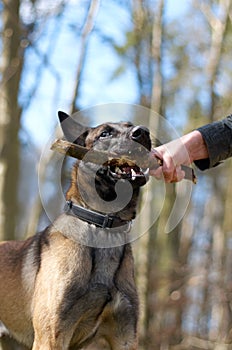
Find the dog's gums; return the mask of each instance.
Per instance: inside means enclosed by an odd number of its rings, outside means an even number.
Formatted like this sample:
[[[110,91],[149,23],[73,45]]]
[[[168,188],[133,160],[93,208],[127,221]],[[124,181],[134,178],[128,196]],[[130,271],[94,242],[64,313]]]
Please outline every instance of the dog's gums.
[[[139,167],[135,164],[127,161],[124,163],[120,163],[116,160],[113,160],[109,162],[104,166],[107,168],[108,176],[109,176],[115,179],[124,179],[134,181],[139,178],[145,180],[144,185],[146,182],[146,176],[145,174],[146,170],[144,170]]]

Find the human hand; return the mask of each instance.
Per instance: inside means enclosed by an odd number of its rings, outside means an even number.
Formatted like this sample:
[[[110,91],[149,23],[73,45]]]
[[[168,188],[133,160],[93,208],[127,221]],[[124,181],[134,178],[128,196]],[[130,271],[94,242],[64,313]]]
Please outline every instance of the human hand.
[[[187,165],[191,164],[194,160],[206,158],[208,157],[208,152],[205,144],[201,134],[199,131],[196,130],[188,134],[187,134],[180,138],[158,147],[152,150],[150,155],[151,159],[154,158],[162,160],[162,164],[159,168],[155,167],[155,162],[157,165],[157,159],[154,163],[154,169],[150,168],[150,175],[158,179],[164,178],[165,182],[169,183],[181,181],[185,176],[183,169],[181,169],[181,165]]]
[[[178,139],[166,144],[156,148],[151,151],[151,158],[159,159],[162,161],[162,165],[158,169],[156,165],[153,170],[151,165],[150,168],[150,175],[154,176],[157,180],[164,178],[165,182],[169,183],[176,182],[183,180],[185,176],[185,172],[181,169],[181,165],[186,165],[190,164],[189,156],[186,149],[179,139]],[[152,160],[151,163],[152,165]]]

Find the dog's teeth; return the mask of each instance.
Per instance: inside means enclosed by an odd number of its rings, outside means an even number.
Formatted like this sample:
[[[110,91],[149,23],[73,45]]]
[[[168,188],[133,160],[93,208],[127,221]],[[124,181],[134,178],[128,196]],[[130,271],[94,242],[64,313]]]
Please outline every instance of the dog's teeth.
[[[136,174],[137,175],[135,171],[133,170],[135,169],[131,169],[132,179],[133,180],[137,179],[136,178]]]
[[[115,170],[116,173],[121,174],[122,174],[122,172],[120,168],[118,167],[116,167]]]

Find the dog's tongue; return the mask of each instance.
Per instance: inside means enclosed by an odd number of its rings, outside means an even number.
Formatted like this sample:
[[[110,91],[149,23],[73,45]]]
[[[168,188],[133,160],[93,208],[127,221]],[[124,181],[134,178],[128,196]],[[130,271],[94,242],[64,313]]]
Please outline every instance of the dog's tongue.
[[[126,167],[122,167],[122,170],[126,173],[130,173],[131,171],[131,167],[129,166],[124,166]]]

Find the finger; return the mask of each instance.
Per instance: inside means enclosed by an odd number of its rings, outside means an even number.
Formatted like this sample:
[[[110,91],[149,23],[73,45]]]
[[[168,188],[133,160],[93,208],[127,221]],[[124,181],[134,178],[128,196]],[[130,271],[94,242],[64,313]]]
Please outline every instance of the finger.
[[[167,182],[171,182],[176,176],[176,171],[173,160],[172,159],[170,156],[166,156],[163,160],[163,164],[162,169],[165,181]]]
[[[155,170],[159,166],[159,162],[160,160],[162,164],[162,158],[163,160],[162,154],[156,151],[156,149],[152,149],[150,153],[149,160],[150,160],[149,162],[149,166],[150,170]]]
[[[171,181],[171,183],[175,182],[179,182],[183,180],[185,176],[185,172],[180,168],[182,167],[177,167],[175,170],[173,177]]]
[[[151,157],[156,158],[162,159],[163,157],[164,149],[163,149],[164,147],[163,146],[159,146],[159,147],[151,149],[150,153],[151,155]]]
[[[164,179],[163,178],[163,176],[162,167],[161,167],[154,169],[150,169],[149,173],[152,177],[153,176],[158,180]]]

